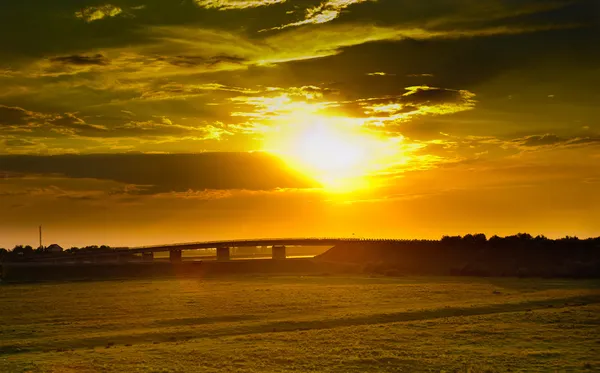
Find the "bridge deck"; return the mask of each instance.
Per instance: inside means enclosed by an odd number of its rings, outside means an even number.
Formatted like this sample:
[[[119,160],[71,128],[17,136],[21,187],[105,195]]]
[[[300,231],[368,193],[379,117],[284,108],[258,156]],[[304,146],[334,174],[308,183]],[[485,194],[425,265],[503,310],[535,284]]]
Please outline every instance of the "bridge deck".
[[[211,241],[187,243],[181,243],[165,245],[158,245],[134,247],[130,248],[128,252],[136,253],[143,252],[161,252],[175,250],[191,250],[224,247],[242,247],[283,245],[296,246],[332,246],[340,243],[385,242],[393,243],[398,242],[405,242],[408,240],[392,239],[367,239],[345,238],[273,238],[269,239],[253,239],[231,240]]]

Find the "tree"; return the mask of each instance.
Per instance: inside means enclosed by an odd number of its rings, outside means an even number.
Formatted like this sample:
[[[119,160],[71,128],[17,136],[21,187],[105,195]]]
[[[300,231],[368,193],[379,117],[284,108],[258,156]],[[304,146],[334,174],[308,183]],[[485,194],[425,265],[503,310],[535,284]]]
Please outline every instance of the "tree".
[[[522,241],[529,241],[533,240],[533,238],[530,234],[526,233],[518,233],[517,236],[518,239]]]
[[[25,258],[29,258],[33,256],[34,252],[32,247],[28,245],[26,246],[20,245],[13,247],[12,253],[18,257]]]
[[[483,244],[487,242],[487,238],[485,234],[481,233],[478,233],[473,236],[474,241],[478,244]]]
[[[462,237],[460,236],[443,236],[441,240],[441,241],[444,245],[453,246],[460,244],[462,241]]]

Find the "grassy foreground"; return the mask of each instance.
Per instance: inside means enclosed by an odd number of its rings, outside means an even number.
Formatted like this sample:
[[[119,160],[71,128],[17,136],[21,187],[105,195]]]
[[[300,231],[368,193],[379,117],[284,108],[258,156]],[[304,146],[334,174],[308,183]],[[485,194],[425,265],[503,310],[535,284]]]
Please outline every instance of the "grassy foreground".
[[[600,367],[600,290],[598,281],[406,277],[398,278],[355,276],[341,277],[323,276],[264,277],[249,276],[233,278],[146,280],[34,284],[0,286],[0,372],[380,372],[545,372],[598,371]]]

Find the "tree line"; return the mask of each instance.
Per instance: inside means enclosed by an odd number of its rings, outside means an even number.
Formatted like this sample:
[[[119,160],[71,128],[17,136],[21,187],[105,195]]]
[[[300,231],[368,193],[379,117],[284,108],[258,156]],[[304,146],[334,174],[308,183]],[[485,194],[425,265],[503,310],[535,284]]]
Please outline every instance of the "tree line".
[[[502,237],[495,235],[489,238],[484,234],[479,233],[475,234],[469,234],[462,236],[444,236],[439,240],[407,240],[393,244],[407,246],[415,245],[420,246],[424,244],[430,245],[432,244],[450,249],[455,248],[508,249],[583,249],[600,248],[600,237],[583,239],[573,236],[568,236],[558,239],[551,239],[541,235],[533,236],[527,233],[520,233],[513,235]],[[0,261],[5,260],[32,258],[38,255],[45,255],[49,253],[46,247],[42,247],[34,248],[30,246],[17,245],[11,251],[0,247]],[[78,253],[103,252],[107,253],[124,249],[122,248],[115,248],[105,245],[98,246],[93,245],[82,247],[72,247],[64,251],[62,255],[70,255]]]
[[[452,247],[459,246],[467,246],[485,248],[562,248],[569,247],[576,248],[600,248],[600,237],[581,239],[575,236],[567,236],[557,239],[551,239],[543,235],[533,236],[527,233],[519,233],[515,235],[502,237],[495,235],[488,239],[485,234],[468,234],[464,236],[443,236],[439,242],[444,246]]]
[[[11,251],[4,248],[0,248],[0,261],[7,260],[32,258],[38,256],[50,254],[48,247],[38,247],[34,249],[31,245],[16,245]],[[75,254],[81,252],[81,253],[100,252],[107,253],[117,250],[107,245],[90,245],[92,246],[78,247],[72,247],[63,251],[63,255]]]

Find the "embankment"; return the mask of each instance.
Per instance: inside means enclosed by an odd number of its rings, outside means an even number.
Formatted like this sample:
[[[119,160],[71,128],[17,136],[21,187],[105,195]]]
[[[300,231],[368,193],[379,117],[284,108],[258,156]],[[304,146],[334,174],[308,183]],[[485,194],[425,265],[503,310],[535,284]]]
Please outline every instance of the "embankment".
[[[587,249],[563,247],[559,249],[548,249],[516,247],[510,248],[474,247],[467,245],[449,248],[438,241],[422,242],[417,241],[396,244],[386,243],[379,244],[347,243],[338,245],[316,258],[327,262],[351,263],[363,266],[363,272],[393,275],[449,275],[482,276],[539,277],[595,278],[600,278],[600,249]]]

